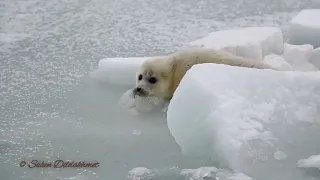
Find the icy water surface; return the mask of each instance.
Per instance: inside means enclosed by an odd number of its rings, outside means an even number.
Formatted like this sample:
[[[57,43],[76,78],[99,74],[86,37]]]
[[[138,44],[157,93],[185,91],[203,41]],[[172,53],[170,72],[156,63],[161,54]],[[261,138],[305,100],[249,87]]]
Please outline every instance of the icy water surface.
[[[187,42],[202,37],[213,30],[256,25],[273,25],[280,26],[286,31],[287,23],[296,12],[303,8],[320,8],[320,2],[312,0],[299,1],[275,0],[270,1],[248,0],[185,1],[179,0],[165,0],[161,1],[147,0],[122,0],[118,1],[100,0],[2,0],[0,4],[0,60],[1,64],[0,75],[0,162],[1,179],[11,180],[28,179],[65,179],[82,173],[90,179],[107,179],[113,180],[124,179],[132,168],[140,166],[150,168],[169,168],[175,166],[182,168],[196,168],[202,165],[191,159],[183,158],[166,125],[165,114],[161,113],[150,116],[131,116],[115,105],[119,98],[128,87],[112,87],[106,84],[95,82],[88,77],[89,73],[96,69],[99,60],[106,57],[151,56],[172,52]],[[41,169],[19,168],[19,162],[34,160],[50,162],[60,159],[65,160],[99,161],[100,167],[90,169]]]

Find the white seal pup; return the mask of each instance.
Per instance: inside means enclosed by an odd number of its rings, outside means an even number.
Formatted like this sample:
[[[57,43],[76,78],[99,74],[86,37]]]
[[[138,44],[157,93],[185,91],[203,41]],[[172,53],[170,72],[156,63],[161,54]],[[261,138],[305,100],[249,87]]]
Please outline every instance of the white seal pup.
[[[159,57],[146,60],[141,66],[136,75],[136,87],[133,92],[134,94],[142,97],[153,96],[160,98],[167,101],[170,101],[173,95],[181,80],[186,73],[193,65],[207,63],[212,63],[243,67],[251,68],[264,69],[273,69],[272,67],[265,63],[234,55],[230,53],[224,51],[211,49],[201,48],[192,48],[183,50],[170,54],[167,56]]]

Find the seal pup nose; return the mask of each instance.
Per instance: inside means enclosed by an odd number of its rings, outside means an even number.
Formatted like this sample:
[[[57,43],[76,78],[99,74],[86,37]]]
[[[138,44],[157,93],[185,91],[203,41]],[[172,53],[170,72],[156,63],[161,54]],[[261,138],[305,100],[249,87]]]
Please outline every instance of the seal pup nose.
[[[133,92],[134,96],[142,96],[140,97],[146,96],[146,93],[143,88],[137,87],[138,88],[134,88]]]

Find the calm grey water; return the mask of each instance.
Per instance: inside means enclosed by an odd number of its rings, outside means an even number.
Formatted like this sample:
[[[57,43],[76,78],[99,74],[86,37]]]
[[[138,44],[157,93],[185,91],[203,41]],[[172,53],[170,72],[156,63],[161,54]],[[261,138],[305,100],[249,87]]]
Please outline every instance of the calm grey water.
[[[237,27],[273,25],[281,27],[286,32],[288,22],[296,12],[304,8],[320,8],[320,2],[316,0],[271,0],[267,1],[257,0],[164,0],[160,1],[150,0],[121,0],[117,1],[103,0],[1,0],[0,5],[0,66],[0,169],[1,179],[9,180],[30,179],[63,179],[82,174],[91,179],[103,179],[112,180],[125,179],[130,169],[140,166],[150,168],[169,168],[175,166],[182,168],[196,168],[201,165],[193,159],[183,158],[166,125],[165,114],[161,113],[150,116],[132,116],[126,113],[116,105],[120,96],[128,87],[118,87],[96,82],[88,77],[89,73],[95,70],[100,59],[107,57],[152,56],[172,52],[187,42],[201,37],[215,30]],[[67,160],[83,160],[100,162],[99,168],[82,170],[72,169],[41,169],[19,168],[19,162],[35,160],[50,162],[58,159]]]

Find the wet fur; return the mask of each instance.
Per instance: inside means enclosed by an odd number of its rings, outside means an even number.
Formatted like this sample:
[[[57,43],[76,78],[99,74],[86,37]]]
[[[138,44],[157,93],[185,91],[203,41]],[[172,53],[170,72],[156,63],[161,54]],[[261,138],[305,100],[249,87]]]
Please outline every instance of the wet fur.
[[[199,48],[193,49],[188,49],[177,52],[164,57],[150,59],[143,63],[137,74],[137,78],[141,73],[143,76],[142,82],[137,80],[137,86],[141,87],[146,89],[150,94],[163,99],[170,100],[172,97],[181,80],[186,73],[193,65],[207,63],[225,64],[226,65],[243,67],[261,69],[273,69],[269,65],[257,60],[257,61],[242,57],[236,56],[227,52],[218,50]],[[147,79],[150,77],[156,77],[159,81],[155,84],[148,84]]]

